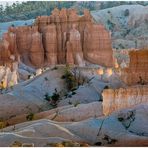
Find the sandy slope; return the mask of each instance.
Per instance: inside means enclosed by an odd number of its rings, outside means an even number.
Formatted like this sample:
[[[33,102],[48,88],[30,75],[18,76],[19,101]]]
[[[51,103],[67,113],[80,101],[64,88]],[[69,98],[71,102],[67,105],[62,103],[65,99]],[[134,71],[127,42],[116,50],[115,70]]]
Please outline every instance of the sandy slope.
[[[14,87],[14,90],[7,94],[1,95],[0,96],[0,117],[2,118],[6,118],[13,117],[20,114],[24,113],[33,112],[37,112],[41,110],[45,110],[49,108],[50,106],[44,98],[45,93],[49,93],[49,95],[53,95],[52,94],[55,90],[56,87],[58,91],[62,91],[60,90],[64,89],[64,82],[61,78],[62,74],[63,74],[63,70],[59,68],[60,69],[55,70],[51,70],[47,71],[40,75],[32,79],[26,81],[19,84]],[[45,78],[50,79],[46,81]]]
[[[14,130],[14,126],[3,129],[3,131],[5,133],[1,133],[0,138],[0,146],[8,146],[10,145],[16,140],[22,143],[34,143],[36,147],[37,146],[44,146],[48,143],[52,143],[62,141],[66,139],[69,140],[80,142],[86,142],[93,145],[93,144],[97,142],[101,142],[101,145],[110,146],[147,146],[148,144],[148,134],[147,136],[148,128],[148,124],[147,126],[148,121],[147,114],[148,108],[148,104],[144,104],[146,105],[140,105],[134,108],[128,109],[127,109],[120,111],[124,116],[127,116],[128,112],[131,111],[135,111],[135,119],[132,123],[130,118],[124,123],[122,123],[126,121],[122,121],[122,122],[118,120],[119,112],[117,112],[114,113],[107,117],[95,118],[88,118],[88,119],[77,122],[57,122],[45,119],[35,121],[27,122],[16,125]],[[125,127],[128,122],[131,122],[130,126],[126,129]],[[140,135],[141,129],[143,130],[143,135]],[[104,137],[108,137],[108,139],[106,138]],[[138,123],[141,122],[141,124]]]

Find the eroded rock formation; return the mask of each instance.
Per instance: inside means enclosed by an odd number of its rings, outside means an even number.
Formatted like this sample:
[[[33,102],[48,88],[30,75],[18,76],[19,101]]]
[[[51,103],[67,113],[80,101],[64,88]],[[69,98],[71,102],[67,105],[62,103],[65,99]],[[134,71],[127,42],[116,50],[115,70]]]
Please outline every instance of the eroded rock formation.
[[[129,66],[128,68],[124,68],[121,73],[121,78],[126,84],[130,85],[139,84],[137,83],[142,84],[147,84],[148,82],[148,50],[145,49],[145,50],[130,51],[129,53],[130,59]]]
[[[84,10],[84,16],[79,16],[76,11],[77,10],[71,9],[61,9],[63,10],[54,9],[50,16],[41,16],[37,17],[33,26],[14,27],[10,27],[8,31],[3,38],[2,44],[0,45],[1,51],[4,50],[4,57],[1,53],[1,61],[4,62],[12,54],[21,56],[21,60],[26,64],[35,66],[40,67],[44,65],[59,64],[74,64],[82,66],[85,60],[93,63],[109,67],[113,66],[113,59],[112,55],[113,55],[111,44],[111,38],[109,33],[102,25],[98,25],[94,23],[90,14],[88,10]]]
[[[130,107],[134,106],[139,104],[148,102],[148,86],[146,85],[139,85],[137,86],[129,87],[125,88],[115,89],[105,89],[103,92],[103,112],[106,116],[114,111]]]

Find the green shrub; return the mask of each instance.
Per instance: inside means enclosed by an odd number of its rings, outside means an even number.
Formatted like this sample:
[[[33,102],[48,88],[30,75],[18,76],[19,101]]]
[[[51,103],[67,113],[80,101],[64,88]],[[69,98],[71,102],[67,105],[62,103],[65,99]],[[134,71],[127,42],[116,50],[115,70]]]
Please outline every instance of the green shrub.
[[[67,89],[70,91],[76,87],[77,86],[77,82],[76,79],[71,72],[69,66],[66,66],[64,73],[65,74],[61,77],[65,79],[67,85]]]
[[[26,117],[26,120],[29,121],[33,120],[34,116],[34,114],[33,113],[29,113]]]
[[[48,93],[47,92],[44,96],[44,99],[48,101],[50,101],[50,97]]]
[[[46,77],[44,78],[46,82],[47,81],[50,80]]]
[[[50,97],[47,92],[44,96],[46,98],[43,98],[51,103],[49,104],[55,107],[57,105],[57,101],[61,98],[60,97],[59,91],[58,93],[56,88],[55,91]]]
[[[108,23],[109,30],[113,31],[115,26],[115,24],[109,20],[107,20],[107,25]]]
[[[56,89],[55,90],[55,91],[51,97],[50,97],[52,101],[58,102],[57,101],[59,100],[60,96]]]
[[[124,12],[124,16],[127,16],[125,17],[129,16],[129,10],[127,8]]]

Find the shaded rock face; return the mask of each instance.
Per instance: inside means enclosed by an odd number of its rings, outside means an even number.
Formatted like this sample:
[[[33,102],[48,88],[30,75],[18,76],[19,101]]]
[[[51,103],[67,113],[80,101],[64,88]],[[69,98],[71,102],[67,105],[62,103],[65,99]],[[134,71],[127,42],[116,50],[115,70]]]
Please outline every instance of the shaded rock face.
[[[122,109],[127,108],[143,103],[147,103],[148,101],[147,96],[148,98],[148,86],[146,85],[141,85],[137,86],[125,88],[115,89],[116,90],[111,89],[107,89],[103,91],[103,112],[106,116],[114,111]]]
[[[148,50],[144,49],[146,50],[142,49],[144,50],[132,51],[131,50],[129,54],[130,58],[129,66],[128,68],[124,68],[121,73],[121,78],[126,84],[130,85],[139,84],[137,83],[144,84],[148,83]]]
[[[98,64],[109,67],[113,66],[113,60],[112,56],[113,54],[111,44],[111,38],[109,33],[102,25],[98,25],[94,23],[90,14],[88,10],[84,10],[84,16],[78,16],[76,11],[73,9],[61,9],[63,10],[54,9],[50,16],[40,16],[36,18],[34,26],[10,27],[8,33],[6,33],[7,38],[4,36],[2,42],[7,42],[5,46],[7,50],[11,51],[11,54],[18,54],[21,56],[21,60],[26,64],[30,64],[37,67],[40,67],[44,65],[59,64],[74,64],[78,65],[83,66],[85,60],[89,61],[93,63]]]
[[[108,66],[112,66],[112,62],[110,61],[113,61],[112,54],[109,48],[111,44],[111,40],[109,40],[110,36],[110,34],[105,30],[104,26],[100,25],[96,25],[90,24],[86,26],[84,32],[84,50],[85,48],[84,54],[85,58],[89,61],[96,64],[104,65]]]

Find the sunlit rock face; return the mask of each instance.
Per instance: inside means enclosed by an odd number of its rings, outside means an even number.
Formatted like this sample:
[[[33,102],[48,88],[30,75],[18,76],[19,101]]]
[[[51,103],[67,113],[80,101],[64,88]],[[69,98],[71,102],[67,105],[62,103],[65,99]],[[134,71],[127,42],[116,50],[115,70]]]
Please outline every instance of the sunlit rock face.
[[[121,78],[126,84],[131,85],[132,85],[140,83],[144,83],[144,84],[148,83],[148,50],[144,49],[146,50],[130,51],[129,55],[130,57],[129,67],[123,69],[121,73]]]
[[[37,17],[33,26],[11,27],[10,26],[9,30],[3,38],[3,42],[0,46],[0,50],[4,49],[6,53],[10,51],[10,55],[12,54],[21,56],[21,60],[25,63],[33,66],[40,67],[43,65],[67,64],[75,64],[80,66],[84,66],[86,61],[104,66],[109,67],[113,66],[113,57],[112,59],[113,54],[111,44],[111,38],[109,33],[103,26],[99,24],[100,25],[95,24],[88,10],[84,10],[84,15],[80,16],[77,14],[76,10],[72,9],[63,9],[59,10],[55,8],[50,16],[41,16]],[[6,59],[9,56],[5,55]]]
[[[147,103],[148,101],[148,86],[146,85],[138,85],[140,86],[135,86],[131,87],[116,89],[105,89],[103,92],[103,112],[106,116],[114,111],[130,107],[137,105],[141,103]]]

